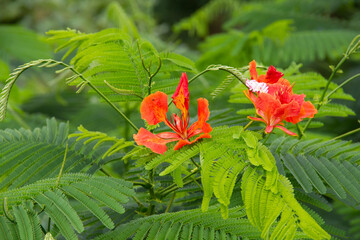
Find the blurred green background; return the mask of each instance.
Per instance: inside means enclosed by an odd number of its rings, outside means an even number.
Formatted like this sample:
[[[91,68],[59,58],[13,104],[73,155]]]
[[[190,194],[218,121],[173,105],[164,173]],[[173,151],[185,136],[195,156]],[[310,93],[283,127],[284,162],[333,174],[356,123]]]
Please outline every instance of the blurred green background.
[[[352,0],[264,0],[253,1],[233,0],[120,0],[116,1],[44,0],[3,0],[0,12],[0,79],[3,84],[12,69],[28,61],[40,58],[51,58],[60,59],[61,55],[53,53],[56,46],[46,42],[46,32],[50,30],[71,28],[87,33],[95,32],[108,28],[132,29],[134,35],[148,40],[160,51],[173,51],[184,55],[194,61],[199,72],[211,64],[221,64],[237,67],[245,66],[253,59],[264,65],[272,65],[285,69],[292,63],[302,64],[300,71],[304,72],[311,71],[318,72],[326,78],[331,74],[329,66],[337,63],[352,38],[360,32],[360,1]],[[55,75],[52,70],[35,69],[27,72],[18,83],[11,95],[10,110],[7,120],[0,124],[2,128],[19,126],[28,127],[35,126],[50,116],[69,121],[72,127],[82,124],[89,129],[110,132],[121,132],[121,120],[106,106],[93,97],[83,94],[76,95],[73,88],[65,86],[62,75]],[[315,131],[331,136],[335,136],[358,127],[357,117],[360,111],[360,101],[345,101],[355,114],[345,119],[336,117],[324,119],[326,125]],[[212,98],[208,95],[227,76],[221,72],[203,76],[191,94]],[[339,82],[359,72],[359,54],[348,60],[342,69],[344,73],[337,76],[334,82]],[[226,106],[231,109],[238,109],[241,105],[228,102],[231,92],[225,92],[211,102],[213,109],[222,109]],[[345,91],[357,98],[357,90],[360,86],[359,81],[355,80],[344,87]],[[136,105],[129,103],[122,106],[137,121]],[[348,137],[358,141],[360,134]]]

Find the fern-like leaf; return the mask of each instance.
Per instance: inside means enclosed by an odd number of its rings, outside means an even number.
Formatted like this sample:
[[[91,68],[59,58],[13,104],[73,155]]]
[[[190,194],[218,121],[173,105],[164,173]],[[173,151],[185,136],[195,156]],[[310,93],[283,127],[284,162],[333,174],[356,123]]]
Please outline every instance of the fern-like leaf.
[[[244,203],[245,203],[247,215],[250,221],[262,231],[262,238],[270,237],[270,239],[291,239],[295,234],[298,227],[300,227],[305,234],[314,239],[329,239],[330,237],[306,211],[301,206],[294,197],[292,187],[289,181],[285,177],[280,176],[278,184],[279,193],[275,194],[271,191],[265,189],[265,182],[262,175],[256,173],[255,169],[248,168],[248,172],[247,177],[243,179],[242,190],[245,197]],[[280,220],[274,230],[270,232],[270,227],[275,221],[280,214],[281,216]]]
[[[89,131],[86,129],[81,125],[77,128],[80,133],[74,133],[69,135],[69,138],[76,138],[76,141],[83,140],[81,139],[86,139],[83,144],[85,145],[93,142],[97,142],[96,143],[93,147],[93,149],[95,149],[101,145],[101,144],[109,142],[113,143],[103,155],[102,158],[108,157],[118,152],[127,147],[135,145],[132,143],[134,142],[127,141],[113,137],[111,137],[104,133],[100,132]]]
[[[190,239],[216,239],[221,237],[219,236],[229,236],[232,238],[244,237],[251,238],[259,238],[259,233],[249,222],[244,216],[244,210],[240,207],[229,209],[229,218],[225,220],[221,218],[220,214],[213,208],[204,213],[199,210],[180,211],[175,213],[169,213],[151,216],[132,221],[126,224],[121,225],[112,232],[104,234],[96,238],[96,240],[115,239],[126,239],[130,238],[135,239]]]
[[[69,197],[79,203],[88,210],[108,228],[114,228],[114,224],[110,217],[101,207],[107,206],[119,213],[125,212],[122,204],[128,202],[130,196],[135,194],[133,189],[131,183],[118,179],[114,179],[107,177],[93,177],[83,174],[64,174],[58,183],[56,178],[39,181],[21,188],[17,188],[0,193],[0,201],[3,202],[7,209],[14,209],[9,213],[15,216],[14,220],[17,224],[21,224],[18,231],[21,236],[25,237],[21,239],[32,239],[28,236],[32,235],[36,240],[43,235],[39,230],[39,221],[37,217],[39,210],[34,210],[33,205],[35,203],[39,205],[45,212],[54,222],[59,229],[62,235],[67,239],[77,239],[74,229],[80,233],[84,231],[83,223],[79,216],[78,212],[70,204]],[[6,229],[11,227],[11,223],[4,219],[0,221],[1,225],[0,229]],[[27,204],[20,205],[26,201]],[[27,215],[25,217],[23,209]],[[57,234],[53,231],[54,236]]]
[[[360,202],[360,193],[359,182],[360,170],[357,165],[350,162],[353,157],[358,155],[359,145],[344,141],[323,141],[319,139],[307,140],[300,140],[285,138],[281,140],[275,141],[270,145],[274,156],[280,152],[279,157],[283,162],[285,166],[304,190],[305,192],[309,193],[313,191],[313,187],[322,194],[329,192],[333,192],[338,198],[343,199],[350,197],[354,199],[356,202]],[[286,144],[278,144],[284,142]]]

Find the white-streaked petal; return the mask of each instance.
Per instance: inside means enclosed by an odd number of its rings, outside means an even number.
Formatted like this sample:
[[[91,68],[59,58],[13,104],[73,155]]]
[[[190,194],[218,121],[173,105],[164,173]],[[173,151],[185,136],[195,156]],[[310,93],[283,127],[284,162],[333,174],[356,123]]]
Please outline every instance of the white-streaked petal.
[[[266,83],[255,81],[257,80],[248,80],[247,78],[246,82],[246,86],[248,87],[250,91],[254,92],[259,93],[259,92],[268,93],[268,87]]]

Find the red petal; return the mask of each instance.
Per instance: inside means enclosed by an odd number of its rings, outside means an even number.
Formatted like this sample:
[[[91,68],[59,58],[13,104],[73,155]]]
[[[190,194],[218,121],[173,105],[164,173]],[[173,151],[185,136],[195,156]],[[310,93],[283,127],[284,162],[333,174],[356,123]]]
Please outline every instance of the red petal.
[[[200,139],[205,138],[211,138],[211,135],[207,133],[203,133],[205,134],[202,134],[195,139],[196,140],[191,141],[191,142],[186,139],[186,140],[183,139],[179,140],[179,142],[175,145],[174,150],[178,150],[183,147],[183,146],[192,144]]]
[[[188,82],[186,73],[182,73],[182,75],[178,86],[175,92],[172,97],[174,103],[177,108],[181,110],[183,116],[186,117],[187,117],[189,106],[189,97]]]
[[[209,105],[208,100],[203,98],[199,98],[198,100],[197,98],[198,106],[198,121],[200,124],[201,125],[206,122],[209,118],[210,112],[208,106]]]
[[[270,125],[266,126],[265,131],[266,134],[268,134],[272,132],[274,127],[272,126],[268,126]]]
[[[254,121],[258,121],[266,123],[264,120],[265,119],[254,117],[248,116],[248,118]]]
[[[286,103],[290,103],[294,98],[294,94],[292,92],[292,88],[290,84],[288,85],[283,81],[280,82],[282,83],[269,84],[268,91],[269,94],[272,95],[278,99],[282,104]],[[285,84],[282,84],[283,83]]]
[[[164,93],[159,91],[155,93],[148,96],[144,98],[141,104],[140,110],[142,119],[146,120],[150,125],[155,125],[160,122],[164,121],[166,118],[166,114],[168,110],[167,99],[167,95]]]
[[[313,104],[311,102],[307,101],[308,102],[303,102],[303,104],[302,104],[299,112],[296,116],[288,117],[284,120],[286,121],[295,124],[301,121],[305,118],[313,118],[317,111]]]
[[[171,139],[169,140],[163,139],[156,135],[141,127],[137,134],[134,134],[133,137],[135,141],[138,145],[142,145],[147,147],[151,149],[152,151],[156,153],[163,154],[167,149],[166,144],[170,142],[177,140],[175,139]]]
[[[266,74],[265,81],[266,79],[266,83],[271,83],[269,84],[276,83],[284,74],[279,71],[277,71],[275,67],[271,65],[268,69]]]
[[[186,139],[187,140],[182,139],[180,140],[179,141],[174,147],[174,150],[178,150],[184,146],[187,145],[191,144],[191,142]]]
[[[256,99],[256,95],[252,93],[252,92],[248,90],[244,90],[243,92],[248,99],[254,104],[254,103]]]
[[[256,80],[257,80],[258,76],[256,68],[256,63],[254,59],[253,62],[252,60],[249,64],[249,68],[250,74],[251,79]]]
[[[211,135],[209,133],[205,133],[203,134],[202,134],[196,138],[196,139],[191,142],[192,143],[193,143],[199,140],[199,139],[206,138],[211,138]]]
[[[286,79],[285,78],[281,78],[276,82],[279,84],[285,85],[290,87],[291,86],[290,82]]]
[[[289,117],[293,117],[298,115],[300,111],[300,105],[294,100],[287,104],[283,104],[278,108],[274,111],[273,116],[276,118],[282,119],[279,121],[282,121]]]
[[[277,128],[283,131],[287,134],[293,136],[297,136],[297,134],[293,132],[292,132],[284,127],[282,126],[281,126],[278,125],[274,127]]]
[[[199,98],[198,100],[197,98],[198,104],[198,120],[189,127],[188,132],[188,138],[190,138],[200,133],[200,132],[207,133],[211,132],[212,131],[212,127],[207,123],[206,122],[209,118],[210,112],[208,106],[209,105],[207,100],[203,98]],[[196,131],[199,129],[201,129],[201,131]]]
[[[180,139],[179,135],[175,133],[169,132],[163,132],[155,135],[163,139],[176,139],[176,140]]]
[[[259,93],[257,98],[255,99],[254,103],[256,110],[256,111],[265,121],[268,126],[272,121],[273,123],[272,119],[274,115],[275,111],[281,107],[281,104],[279,100],[273,96],[267,93]]]
[[[315,114],[317,114],[318,111],[317,110],[314,106],[310,101],[306,101],[308,102],[304,102],[303,106],[302,104],[302,110],[303,108],[305,112],[304,117],[305,118],[313,118]]]

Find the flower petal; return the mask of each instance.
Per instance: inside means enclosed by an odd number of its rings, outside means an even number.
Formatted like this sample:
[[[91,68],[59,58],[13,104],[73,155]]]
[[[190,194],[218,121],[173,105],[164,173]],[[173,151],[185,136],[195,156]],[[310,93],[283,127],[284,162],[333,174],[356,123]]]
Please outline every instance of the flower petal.
[[[167,95],[162,92],[158,92],[151,94],[143,99],[140,109],[142,119],[146,120],[150,125],[155,125],[160,122],[164,121],[166,118],[166,114],[168,110],[167,99]]]
[[[205,133],[203,134],[202,134],[196,138],[196,139],[191,142],[192,143],[193,143],[199,140],[199,139],[206,138],[211,138],[211,135],[209,133]]]
[[[281,107],[281,104],[279,100],[275,97],[267,93],[259,93],[257,98],[255,99],[254,103],[256,110],[257,114],[261,116],[265,121],[267,125],[276,125],[270,123],[274,123],[274,115],[275,111]]]
[[[137,134],[134,134],[133,137],[135,141],[138,145],[142,145],[147,147],[151,149],[152,151],[156,153],[163,154],[167,149],[166,144],[173,141],[175,141],[178,139],[169,139],[167,140],[160,137],[154,134],[143,128],[140,128],[140,129]]]
[[[263,82],[259,82],[255,80],[249,80],[247,79],[245,84],[251,92],[263,92],[267,93],[268,92],[268,88],[267,84]]]
[[[268,69],[266,74],[265,81],[266,79],[266,83],[270,83],[270,84],[278,82],[278,81],[284,74],[279,71],[277,71],[275,67],[271,65]]]
[[[209,118],[210,112],[208,106],[209,104],[207,99],[203,98],[199,98],[198,100],[197,98],[198,104],[198,120],[191,125],[188,130],[188,138],[190,138],[200,133],[208,133],[212,131],[212,127],[206,122]]]
[[[300,111],[296,116],[292,116],[285,118],[285,121],[295,124],[301,121],[305,118],[313,118],[317,111],[313,104],[309,101],[305,102],[303,102],[301,106]]]
[[[257,97],[254,93],[248,90],[244,90],[243,92],[248,99],[255,105],[255,100],[256,102]]]
[[[249,68],[250,74],[251,79],[256,80],[258,79],[258,76],[256,68],[256,63],[254,59],[253,62],[252,60],[249,64]]]
[[[282,126],[281,126],[278,125],[274,127],[277,128],[283,131],[287,134],[293,136],[297,136],[297,134],[293,132],[292,132],[284,127]]]
[[[248,116],[249,119],[253,121],[257,121],[264,122],[266,124],[265,120],[261,118],[254,117]]]
[[[185,139],[185,140],[183,139],[179,140],[179,142],[175,145],[174,150],[178,150],[183,147],[183,146],[192,144],[199,140],[199,139],[206,138],[211,138],[211,135],[209,133],[206,133],[202,134],[192,141],[190,142],[189,140]]]
[[[172,97],[174,103],[177,108],[181,110],[183,117],[187,117],[189,106],[189,98],[188,81],[186,73],[182,73],[182,75],[178,86],[175,92]]]
[[[187,145],[191,144],[191,142],[189,140],[185,139],[186,140],[183,139],[179,140],[179,142],[174,146],[174,150],[178,150],[184,146]]]
[[[163,139],[172,139],[176,140],[181,139],[178,134],[170,132],[163,132],[155,135]]]

